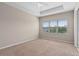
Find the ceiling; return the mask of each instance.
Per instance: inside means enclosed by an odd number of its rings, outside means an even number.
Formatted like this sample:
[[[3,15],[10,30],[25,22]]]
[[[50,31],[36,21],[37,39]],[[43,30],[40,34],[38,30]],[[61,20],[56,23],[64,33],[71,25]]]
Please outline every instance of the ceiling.
[[[27,12],[35,16],[38,16],[39,17],[48,15],[55,14],[62,12],[71,11],[69,10],[74,10],[74,9],[76,5],[77,4],[79,3],[73,2],[5,2],[5,4],[6,4],[19,9],[23,11]]]

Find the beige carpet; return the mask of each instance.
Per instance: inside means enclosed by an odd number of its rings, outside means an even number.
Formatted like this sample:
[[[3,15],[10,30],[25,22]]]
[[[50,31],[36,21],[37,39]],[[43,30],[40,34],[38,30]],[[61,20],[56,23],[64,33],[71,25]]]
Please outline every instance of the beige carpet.
[[[74,56],[79,55],[77,49],[72,45],[74,44],[63,43],[54,41],[46,40],[45,40],[40,39],[36,40],[25,43],[15,46],[1,50],[0,51],[0,55],[5,56]]]

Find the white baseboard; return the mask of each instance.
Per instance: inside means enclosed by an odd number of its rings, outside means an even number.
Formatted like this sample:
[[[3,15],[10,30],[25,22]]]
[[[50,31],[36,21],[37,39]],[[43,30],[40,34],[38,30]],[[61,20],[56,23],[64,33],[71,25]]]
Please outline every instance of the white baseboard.
[[[0,47],[0,51],[2,49],[8,48],[14,46],[27,42],[34,40],[36,39],[29,39],[31,40],[27,40],[25,41],[19,42],[12,44],[2,47]]]

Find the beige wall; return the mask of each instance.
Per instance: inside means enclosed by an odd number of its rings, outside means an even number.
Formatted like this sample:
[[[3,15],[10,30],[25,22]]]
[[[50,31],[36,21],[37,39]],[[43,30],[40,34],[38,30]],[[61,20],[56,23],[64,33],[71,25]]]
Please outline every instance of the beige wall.
[[[66,12],[62,13],[49,16],[41,17],[40,18],[40,36],[38,37],[45,39],[53,40],[65,42],[72,43],[74,43],[74,12],[72,11],[68,11],[70,12]],[[44,32],[42,28],[42,25],[41,25],[43,21],[50,20],[54,20],[55,19],[67,19],[68,22],[67,31],[68,32],[64,33],[60,34],[62,33],[52,33]]]
[[[2,3],[0,3],[0,48],[8,47],[9,46],[20,43],[25,41],[29,41],[35,39],[39,38],[38,37],[39,29],[39,25],[38,18],[36,18],[36,17],[29,14],[25,12],[24,12],[12,7]]]

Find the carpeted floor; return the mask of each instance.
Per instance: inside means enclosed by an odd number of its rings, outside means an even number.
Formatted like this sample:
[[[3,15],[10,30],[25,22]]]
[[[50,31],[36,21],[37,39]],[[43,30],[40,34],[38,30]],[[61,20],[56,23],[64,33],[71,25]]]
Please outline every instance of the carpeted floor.
[[[78,51],[77,50],[73,45],[73,44],[64,43],[53,41],[41,39],[37,39],[39,40],[35,40],[25,43],[15,46],[8,48],[0,50],[0,55],[5,56],[74,56],[79,55]]]

